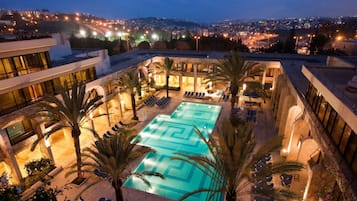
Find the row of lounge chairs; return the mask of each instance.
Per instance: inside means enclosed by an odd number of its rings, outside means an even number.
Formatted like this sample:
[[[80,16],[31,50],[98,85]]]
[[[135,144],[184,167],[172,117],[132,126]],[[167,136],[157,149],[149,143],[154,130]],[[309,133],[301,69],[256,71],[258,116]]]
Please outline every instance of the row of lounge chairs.
[[[268,153],[267,154],[255,163],[252,167],[253,174],[252,174],[255,181],[253,186],[252,187],[252,191],[253,193],[257,193],[263,191],[271,190],[274,186],[272,182],[272,175],[267,175],[263,174],[266,173],[266,169],[272,168],[271,167],[272,163],[270,162],[271,160],[271,155],[272,154]],[[254,200],[257,201],[274,201],[274,197],[267,198],[263,198],[255,195]]]
[[[157,102],[156,100],[156,105],[160,107],[163,107],[167,105],[168,104],[170,99],[166,97],[164,97],[160,98]]]
[[[128,124],[126,124],[121,121],[119,121],[118,124],[115,125],[111,128],[114,133],[115,133],[126,128],[128,128],[131,126]],[[115,134],[113,134],[109,131],[108,131],[104,133],[103,136],[105,138],[109,138],[113,136]]]
[[[126,128],[128,128],[131,126],[128,124],[126,124],[121,121],[119,121],[118,124],[115,125],[111,128],[114,133],[118,133],[117,132]],[[94,174],[99,177],[106,179],[110,178],[109,177],[109,175],[107,173],[102,171],[98,168],[97,168],[95,169],[94,170]],[[115,135],[109,131],[107,131],[103,134],[103,138],[107,138],[105,139],[111,138]],[[95,145],[98,146],[102,146],[99,143],[101,142],[99,141],[95,141]],[[103,201],[101,200],[108,201],[112,201],[109,199],[101,198],[98,200]]]
[[[200,98],[200,99],[205,97],[205,93],[203,92],[199,92],[185,91],[184,96],[184,97],[193,98]]]
[[[169,102],[169,98],[165,97],[163,97],[158,100],[157,99],[155,96],[151,96],[143,102],[145,103],[144,104],[147,106],[154,106],[155,104],[160,107],[162,107],[166,106]]]
[[[157,100],[155,96],[150,96],[149,98],[144,101],[144,104],[147,106],[151,106],[155,105],[155,104]]]
[[[256,110],[252,110],[248,109],[247,112],[246,121],[248,122],[249,121],[256,122],[256,113],[257,111]]]

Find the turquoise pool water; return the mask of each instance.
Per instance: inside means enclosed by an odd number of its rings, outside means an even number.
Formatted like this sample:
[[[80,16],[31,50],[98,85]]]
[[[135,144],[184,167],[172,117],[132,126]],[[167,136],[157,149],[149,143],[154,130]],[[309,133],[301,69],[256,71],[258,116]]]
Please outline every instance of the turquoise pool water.
[[[130,177],[125,181],[124,186],[133,188],[155,194],[175,200],[179,199],[183,195],[194,190],[201,188],[207,188],[212,184],[210,178],[194,167],[182,161],[170,160],[171,157],[176,153],[202,154],[207,155],[208,151],[206,145],[202,142],[194,131],[194,125],[197,127],[207,136],[212,132],[219,114],[221,110],[221,106],[187,102],[182,102],[171,115],[165,115],[159,114],[139,133],[142,145],[151,147],[157,151],[154,153],[150,153],[142,160],[134,171],[153,171],[158,172],[164,175],[165,179],[161,179],[156,177],[147,177],[151,184],[150,188],[139,179],[134,177]],[[207,199],[207,193],[200,193],[189,197],[187,201],[202,201]],[[223,200],[223,194],[217,198],[217,200]]]

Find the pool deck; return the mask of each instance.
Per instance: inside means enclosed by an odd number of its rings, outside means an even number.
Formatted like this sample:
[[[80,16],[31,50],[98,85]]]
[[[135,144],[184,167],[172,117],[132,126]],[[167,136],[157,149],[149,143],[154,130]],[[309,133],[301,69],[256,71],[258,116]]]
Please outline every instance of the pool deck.
[[[222,109],[217,121],[216,125],[219,125],[223,118],[229,118],[230,110],[230,101],[220,101],[218,97],[202,100],[203,99],[185,98],[183,96],[183,92],[170,91],[169,96],[171,97],[170,102],[166,107],[160,108],[156,106],[150,107],[145,106],[138,110],[139,123],[132,127],[139,132],[142,129],[158,114],[171,114],[176,107],[183,101],[186,101],[222,105]],[[261,108],[255,108],[257,111],[254,132],[256,136],[257,145],[259,146],[272,137],[277,133],[275,129],[270,102],[268,100],[267,103],[263,104]],[[63,191],[56,197],[60,201],[74,200],[80,191],[90,184],[90,182],[94,180],[94,176],[92,175],[88,177],[86,182],[80,186],[77,186],[73,184],[69,184],[74,176],[65,178],[66,169],[61,172],[51,180],[51,186],[56,187]],[[98,201],[99,198],[104,197],[113,201],[115,195],[114,191],[109,183],[105,181],[102,181],[84,192],[81,196],[85,201]],[[136,201],[144,199],[147,201],[157,201],[158,199],[156,195],[146,193],[144,196],[139,193],[130,193],[130,196],[126,196],[125,201]],[[64,156],[63,159],[64,163],[59,165],[66,167],[76,159],[74,157]],[[123,119],[131,119],[132,115],[132,111],[126,111]],[[163,96],[167,93],[163,90],[156,96],[159,97]],[[136,163],[131,165],[130,169],[134,169],[139,161]],[[124,195],[129,193],[123,187]],[[110,128],[101,128],[103,130]],[[168,199],[162,199],[167,201]],[[214,129],[214,133],[216,133]]]

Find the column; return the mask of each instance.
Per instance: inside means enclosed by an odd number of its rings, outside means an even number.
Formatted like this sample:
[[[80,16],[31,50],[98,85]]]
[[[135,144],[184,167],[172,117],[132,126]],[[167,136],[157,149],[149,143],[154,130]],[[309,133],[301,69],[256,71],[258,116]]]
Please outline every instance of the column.
[[[106,112],[107,116],[106,114],[108,122],[108,127],[112,126],[111,125],[109,113],[108,104],[106,97],[107,96],[103,97],[104,99],[104,103]],[[93,120],[94,122],[94,119]]]
[[[181,91],[183,88],[182,81],[183,77],[182,79],[183,75],[181,73],[179,76],[179,86]]]
[[[52,151],[50,142],[48,140],[50,139],[44,139],[39,142],[38,146],[40,146],[41,153],[45,155],[46,158],[50,159],[53,165],[55,165],[55,162],[54,157]],[[38,125],[34,122],[36,120],[32,119],[31,118],[31,123],[35,129],[37,136],[39,137],[41,136],[46,132],[45,123],[40,123],[42,124]],[[38,126],[35,126],[36,125]]]
[[[194,73],[194,92],[198,91],[197,90],[197,69],[198,65],[196,64],[191,64],[193,65]]]
[[[18,164],[13,151],[9,138],[5,130],[0,130],[0,148],[4,154],[6,163],[10,166],[12,172],[10,174],[12,175],[14,184],[15,183],[19,183],[22,182],[23,178]]]
[[[261,83],[264,88],[265,86],[266,74],[267,70],[265,67],[264,70],[262,79],[262,83]]]

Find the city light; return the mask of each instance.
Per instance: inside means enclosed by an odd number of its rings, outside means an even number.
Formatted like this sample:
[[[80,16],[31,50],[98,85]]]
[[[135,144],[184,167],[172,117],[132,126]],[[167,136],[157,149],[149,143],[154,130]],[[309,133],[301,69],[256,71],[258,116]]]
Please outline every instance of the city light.
[[[119,37],[121,37],[125,35],[125,33],[120,31],[117,33],[118,38]]]
[[[107,38],[112,36],[112,32],[111,31],[107,31],[105,34],[105,38],[106,36]]]
[[[86,37],[86,31],[82,29],[79,31],[79,32],[82,37]]]
[[[98,34],[96,31],[93,31],[92,34],[95,38]]]
[[[151,37],[153,40],[158,40],[159,38],[158,34],[154,33],[153,33]]]
[[[343,40],[343,36],[339,35],[338,37],[337,35],[335,39],[338,41],[339,41]]]

